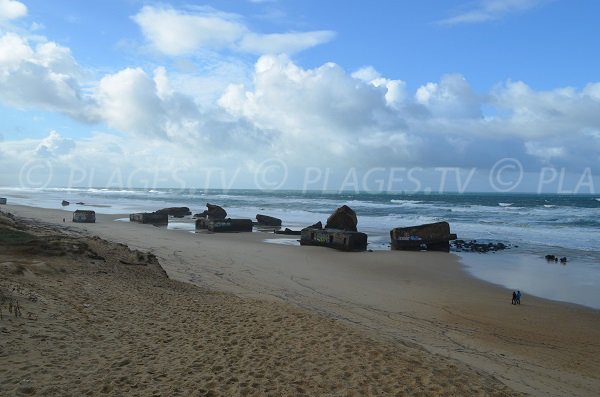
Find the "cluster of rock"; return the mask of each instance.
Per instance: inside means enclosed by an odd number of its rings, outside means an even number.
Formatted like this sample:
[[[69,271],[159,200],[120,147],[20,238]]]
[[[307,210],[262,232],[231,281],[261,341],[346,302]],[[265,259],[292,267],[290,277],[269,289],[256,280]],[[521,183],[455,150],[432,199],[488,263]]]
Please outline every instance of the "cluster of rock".
[[[7,203],[7,198],[1,198],[0,196],[0,205],[6,205]]]
[[[510,246],[501,242],[497,242],[481,243],[476,240],[464,241],[466,240],[455,240],[452,244],[452,248],[458,252],[472,252],[483,253],[500,251],[511,248]]]
[[[559,258],[557,256],[550,254],[548,255],[546,255],[545,258],[548,262],[554,262],[556,263],[560,261],[560,263],[566,264],[568,260],[567,261],[567,257],[563,257]]]

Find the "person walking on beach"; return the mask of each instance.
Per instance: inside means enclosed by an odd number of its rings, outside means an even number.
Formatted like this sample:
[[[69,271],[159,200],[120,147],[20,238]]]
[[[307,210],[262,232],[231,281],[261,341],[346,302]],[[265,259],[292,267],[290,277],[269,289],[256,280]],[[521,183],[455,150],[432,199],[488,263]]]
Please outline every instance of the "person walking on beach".
[[[516,304],[517,295],[515,291],[513,291],[512,294],[512,299],[511,304],[514,305]]]
[[[518,290],[516,295],[515,304],[521,305],[520,304],[521,294],[520,290]]]

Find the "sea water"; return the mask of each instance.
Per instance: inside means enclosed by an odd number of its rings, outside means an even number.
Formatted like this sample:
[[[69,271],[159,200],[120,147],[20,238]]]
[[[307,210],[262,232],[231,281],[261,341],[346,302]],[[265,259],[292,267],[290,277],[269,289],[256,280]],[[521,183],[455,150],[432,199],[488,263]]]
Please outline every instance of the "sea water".
[[[283,227],[298,229],[320,221],[324,223],[333,210],[345,203],[357,212],[359,230],[369,234],[369,249],[389,249],[389,231],[393,228],[447,220],[460,239],[488,242],[503,242],[511,247],[506,252],[481,254],[459,253],[466,268],[472,275],[508,288],[543,297],[600,308],[600,197],[593,195],[466,193],[372,193],[295,191],[231,190],[70,188],[25,189],[17,188],[0,188],[0,194],[12,203],[45,208],[61,208],[62,199],[72,203],[67,209],[78,208],[77,202],[85,202],[85,208],[108,214],[127,214],[132,212],[151,211],[166,207],[187,206],[195,213],[204,211],[207,202],[225,207],[230,217],[254,218],[256,214],[264,214],[283,219]],[[543,260],[546,254],[568,257],[567,265]],[[174,229],[187,227],[175,225]]]

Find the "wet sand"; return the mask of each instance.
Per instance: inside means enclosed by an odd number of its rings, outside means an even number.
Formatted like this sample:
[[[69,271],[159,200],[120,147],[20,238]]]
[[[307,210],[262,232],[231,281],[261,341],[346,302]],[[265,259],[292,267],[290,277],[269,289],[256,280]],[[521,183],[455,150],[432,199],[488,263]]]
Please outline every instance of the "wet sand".
[[[510,291],[469,277],[453,255],[440,253],[375,252],[344,253],[317,247],[297,247],[263,243],[264,239],[274,237],[260,233],[222,235],[168,230],[151,226],[112,221],[119,216],[100,215],[96,224],[62,224],[70,212],[9,206],[3,207],[20,216],[42,220],[56,228],[66,227],[72,236],[98,236],[155,255],[172,280],[161,279],[161,283],[177,285],[169,294],[172,307],[157,305],[150,291],[123,296],[142,277],[134,276],[128,281],[115,276],[114,301],[137,302],[123,312],[123,322],[130,315],[133,328],[149,329],[148,323],[161,312],[194,313],[194,294],[220,297],[212,302],[214,314],[230,328],[243,327],[246,333],[268,328],[262,348],[261,360],[269,363],[262,373],[269,385],[259,382],[257,388],[243,390],[248,393],[362,395],[381,393],[385,395],[460,395],[508,393],[510,389],[535,395],[598,395],[600,391],[600,311],[524,296],[522,306],[510,306]],[[237,361],[228,356],[229,367],[219,366],[210,390],[218,394],[242,394],[240,376],[227,387],[225,376],[235,370],[242,371],[257,360]],[[212,330],[211,345],[217,343],[209,355],[230,351],[218,321],[189,339],[201,338]],[[170,362],[181,361],[176,372],[189,367],[187,345],[170,354]],[[169,335],[175,333],[177,340],[188,338],[184,324],[167,322]],[[138,354],[139,346],[125,350],[116,341],[114,350],[125,356]],[[390,361],[384,369],[370,353],[373,348]],[[68,288],[56,291],[57,300],[76,293]],[[240,349],[257,353],[256,347],[246,338]],[[426,381],[410,371],[419,369],[430,371]],[[211,382],[207,378],[195,377],[196,389]],[[86,281],[94,286],[103,276],[93,274]],[[218,302],[230,302],[232,312],[219,308]],[[250,318],[262,318],[249,324],[248,313],[234,308],[252,309]],[[335,379],[338,383],[345,379],[354,379],[335,388],[330,384]],[[304,368],[278,370],[283,363]],[[300,380],[304,383],[295,392],[290,385]],[[130,376],[139,384],[141,374],[138,370]],[[329,366],[331,372],[319,376],[317,371]],[[11,371],[0,364],[2,378]],[[344,335],[349,337],[343,344],[334,342]],[[287,321],[284,332],[275,322]],[[284,312],[274,318],[267,316],[279,310]],[[190,383],[179,389],[185,395]],[[88,373],[99,365],[90,363]],[[195,316],[191,321],[206,322]],[[88,294],[102,301],[98,294]],[[164,321],[154,323],[165,327]]]

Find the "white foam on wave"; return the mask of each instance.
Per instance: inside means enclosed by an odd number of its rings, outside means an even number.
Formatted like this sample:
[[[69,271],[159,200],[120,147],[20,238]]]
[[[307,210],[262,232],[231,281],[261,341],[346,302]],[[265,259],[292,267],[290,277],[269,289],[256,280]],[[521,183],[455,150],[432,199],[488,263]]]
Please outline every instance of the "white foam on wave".
[[[513,205],[513,203],[510,203],[500,202],[497,204],[501,207],[509,207]]]
[[[356,207],[371,208],[395,208],[398,206],[384,203],[378,203],[365,201],[357,200],[351,200],[346,202],[346,204],[352,208]]]
[[[390,201],[391,203],[400,204],[421,204],[424,202],[417,200],[409,200],[395,199],[391,199]]]

